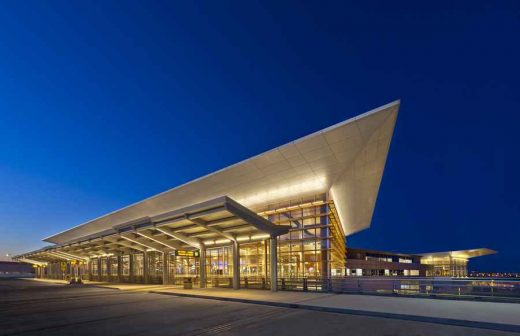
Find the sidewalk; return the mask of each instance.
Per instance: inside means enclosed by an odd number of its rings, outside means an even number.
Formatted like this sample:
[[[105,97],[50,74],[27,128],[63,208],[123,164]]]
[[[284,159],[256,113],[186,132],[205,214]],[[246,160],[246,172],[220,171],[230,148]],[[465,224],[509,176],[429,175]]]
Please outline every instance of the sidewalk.
[[[144,292],[182,297],[188,297],[236,302],[267,305],[273,306],[368,316],[425,322],[506,331],[520,332],[520,304],[514,303],[486,302],[430,299],[432,298],[419,298],[363,295],[281,291],[273,292],[262,290],[241,289],[237,290],[217,288],[195,289],[186,290],[175,286],[107,283],[86,281],[86,285],[136,292]],[[34,279],[40,281],[54,283],[65,283],[65,281],[56,280]]]
[[[149,284],[147,285],[143,284],[121,283],[102,282],[85,280],[83,282],[84,285],[100,287],[120,290],[127,291],[149,291],[155,289],[162,289],[171,288],[173,289],[177,287],[173,286],[168,286],[156,284]],[[29,278],[28,278],[23,280],[40,282],[52,284],[66,285],[69,284],[69,281],[56,279]]]
[[[239,290],[210,288],[186,290],[177,288],[163,288],[150,291],[151,293],[239,302],[332,312],[418,321],[508,331],[520,332],[520,304],[512,303],[481,302],[427,299],[400,297],[372,296],[366,295],[291,292],[285,291],[273,292],[261,290],[251,290],[243,289]]]

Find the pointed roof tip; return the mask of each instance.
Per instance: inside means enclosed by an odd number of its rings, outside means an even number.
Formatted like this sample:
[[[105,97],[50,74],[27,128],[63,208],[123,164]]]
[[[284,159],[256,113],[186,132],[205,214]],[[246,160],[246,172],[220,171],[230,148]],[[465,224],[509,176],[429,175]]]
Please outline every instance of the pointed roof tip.
[[[393,107],[397,107],[397,110],[392,112],[398,112],[401,103],[401,99],[397,99],[388,103],[376,108],[372,110],[367,112],[368,113],[372,112],[374,113],[389,109],[389,108]]]
[[[397,99],[392,101],[380,107],[380,109],[384,109],[394,106],[400,107],[401,101],[401,99],[399,98]]]

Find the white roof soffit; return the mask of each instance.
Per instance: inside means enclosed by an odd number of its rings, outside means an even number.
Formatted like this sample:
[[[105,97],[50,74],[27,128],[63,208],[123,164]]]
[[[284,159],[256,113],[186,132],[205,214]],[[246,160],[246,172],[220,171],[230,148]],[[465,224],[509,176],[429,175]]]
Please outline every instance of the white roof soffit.
[[[448,257],[450,256],[456,258],[461,258],[466,259],[483,256],[488,255],[495,254],[498,252],[492,249],[484,248],[477,248],[475,249],[462,250],[452,251],[440,252],[424,253],[418,254],[425,258],[430,258],[432,257],[437,258]]]
[[[111,228],[138,218],[153,216],[225,195],[230,197],[246,207],[251,208],[277,202],[330,191],[333,198],[346,235],[368,228],[370,224],[400,103],[400,100],[388,104],[261,154],[113,212],[47,238],[43,241],[61,244]]]

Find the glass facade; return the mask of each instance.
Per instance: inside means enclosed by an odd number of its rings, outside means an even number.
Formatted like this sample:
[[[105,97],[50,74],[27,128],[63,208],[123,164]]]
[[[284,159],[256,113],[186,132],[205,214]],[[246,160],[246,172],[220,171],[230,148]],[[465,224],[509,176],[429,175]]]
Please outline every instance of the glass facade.
[[[117,277],[118,275],[118,261],[117,257],[113,256],[112,256],[108,258],[109,266],[109,275],[112,277]]]
[[[170,254],[170,262],[169,266],[170,272],[170,279],[173,279],[175,277],[198,277],[199,273],[200,266],[199,257],[189,256],[177,256]]]
[[[123,255],[121,259],[122,265],[122,275],[126,277],[130,276],[130,260],[131,256],[129,255]]]
[[[162,252],[157,252],[153,251],[148,253],[148,277],[149,277],[148,281],[151,283],[162,283],[163,267],[163,256]]]
[[[433,267],[427,272],[427,276],[452,277],[467,277],[467,259],[461,258],[457,258],[450,256],[445,256],[441,257],[426,257],[421,259],[422,264],[430,265]]]
[[[339,222],[333,201],[328,198],[327,194],[322,194],[309,197],[269,205],[261,214],[275,224],[289,227],[289,232],[278,237],[278,278],[325,278],[344,275],[346,252],[344,232]]]
[[[313,281],[315,289],[322,288],[322,283],[331,277],[344,275],[346,268],[345,238],[332,200],[325,193],[314,196],[267,205],[256,212],[276,225],[287,227],[289,232],[277,237],[278,280],[285,284],[294,281]],[[162,277],[165,269],[163,252],[149,250],[146,254],[146,259],[144,253],[127,254],[119,256],[109,255],[90,259],[90,276],[92,280],[133,282],[138,283],[161,283],[165,280],[171,284],[182,284],[184,278],[191,278],[194,284],[199,284],[201,275],[200,270],[201,264],[200,253],[167,253],[167,277]],[[246,240],[238,241],[239,261],[238,267],[241,285],[250,288],[268,288],[270,284],[270,249],[269,236],[265,234],[257,235]],[[205,263],[206,285],[210,287],[233,287],[234,260],[232,243],[207,248],[205,252]]]
[[[240,244],[240,275],[246,277],[262,277],[267,275],[267,266],[268,260],[267,249],[267,245],[265,241],[260,242]]]
[[[143,254],[133,254],[131,256],[133,263],[133,275],[135,280],[138,280],[135,282],[139,282],[143,281],[142,276],[143,278],[144,272],[143,274],[144,268],[143,259]]]

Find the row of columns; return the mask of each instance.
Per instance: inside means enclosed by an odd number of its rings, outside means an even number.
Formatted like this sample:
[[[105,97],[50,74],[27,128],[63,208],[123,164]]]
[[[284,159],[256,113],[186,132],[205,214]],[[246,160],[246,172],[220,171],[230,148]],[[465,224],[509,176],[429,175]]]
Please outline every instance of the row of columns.
[[[277,249],[277,241],[276,237],[272,237],[265,242],[265,253],[269,247],[270,267],[270,272],[271,291],[277,291],[277,270],[278,266]],[[233,289],[240,289],[240,248],[239,244],[235,239],[232,243],[233,271],[233,276],[232,281]],[[205,288],[207,283],[206,264],[206,250],[203,246],[200,250],[199,266],[200,287]],[[169,284],[169,265],[170,261],[168,256],[168,252],[162,252],[163,260],[163,265],[162,280],[163,284]],[[149,283],[149,268],[148,251],[143,251],[143,272],[144,284]],[[123,281],[122,270],[122,255],[117,255],[117,275],[119,283]],[[135,267],[133,258],[129,258],[129,271],[131,278],[135,272]],[[102,259],[98,257],[97,262],[98,275],[102,268]],[[111,264],[107,263],[107,273],[111,275]],[[88,270],[90,278],[91,276],[91,261],[89,261]],[[266,275],[267,277],[267,252],[265,254]]]

